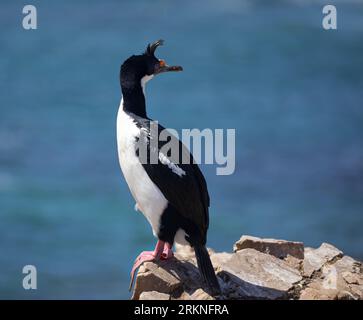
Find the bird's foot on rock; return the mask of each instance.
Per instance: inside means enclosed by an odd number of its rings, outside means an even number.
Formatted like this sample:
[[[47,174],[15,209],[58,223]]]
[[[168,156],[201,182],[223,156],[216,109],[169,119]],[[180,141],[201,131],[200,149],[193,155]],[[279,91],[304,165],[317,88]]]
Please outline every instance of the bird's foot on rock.
[[[136,259],[132,268],[130,276],[131,276],[130,286],[129,287],[129,291],[131,290],[135,274],[136,270],[145,262],[150,261],[154,261],[156,258],[155,252],[153,251],[144,251],[140,253],[140,254]]]
[[[166,260],[172,258],[174,255],[172,250],[172,246],[168,243],[165,243],[164,249],[162,255],[161,253],[161,258],[162,260]]]
[[[154,251],[143,251],[136,259],[132,268],[131,273],[131,279],[129,287],[129,291],[131,291],[136,270],[145,262],[151,261],[158,260],[161,258],[165,246],[165,242],[159,240],[156,245]]]

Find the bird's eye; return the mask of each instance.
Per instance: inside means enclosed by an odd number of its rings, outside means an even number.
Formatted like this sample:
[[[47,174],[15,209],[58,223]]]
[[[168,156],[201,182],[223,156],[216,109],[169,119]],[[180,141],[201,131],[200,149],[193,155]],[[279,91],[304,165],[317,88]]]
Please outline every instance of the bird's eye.
[[[159,65],[160,67],[164,67],[166,64],[164,60],[159,60]]]

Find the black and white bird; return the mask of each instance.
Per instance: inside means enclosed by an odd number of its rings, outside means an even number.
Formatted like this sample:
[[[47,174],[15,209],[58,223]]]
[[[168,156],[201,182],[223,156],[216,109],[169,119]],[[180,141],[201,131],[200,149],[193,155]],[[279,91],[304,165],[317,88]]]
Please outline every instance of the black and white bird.
[[[136,260],[131,272],[131,287],[135,271],[143,262],[161,259],[167,259],[173,256],[172,249],[174,242],[193,247],[196,255],[199,270],[211,293],[217,296],[220,292],[220,287],[206,247],[207,233],[209,222],[209,209],[210,201],[206,182],[197,164],[195,164],[192,156],[184,145],[175,136],[173,139],[179,149],[178,159],[170,159],[167,154],[163,154],[161,149],[168,141],[160,141],[150,128],[153,120],[148,117],[146,112],[145,89],[146,82],[161,73],[173,71],[183,71],[181,66],[168,66],[164,60],[155,58],[155,50],[163,43],[162,39],[148,45],[145,52],[140,55],[133,55],[122,64],[120,72],[120,81],[122,93],[122,97],[117,117],[117,140],[119,161],[123,174],[136,203],[135,208],[143,213],[151,225],[154,235],[158,240],[154,251],[143,251]],[[141,161],[139,152],[140,142],[147,148],[147,161]],[[185,155],[189,156],[191,161],[184,164],[181,158]],[[158,134],[166,128],[158,124]],[[157,139],[156,147],[152,147],[152,139]],[[156,163],[151,163],[150,158],[156,159]]]

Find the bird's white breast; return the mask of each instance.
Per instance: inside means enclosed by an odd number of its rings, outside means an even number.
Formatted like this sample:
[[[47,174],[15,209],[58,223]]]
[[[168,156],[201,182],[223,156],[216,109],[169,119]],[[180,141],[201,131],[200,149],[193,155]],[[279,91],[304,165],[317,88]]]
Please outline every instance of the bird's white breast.
[[[136,154],[135,146],[136,138],[140,136],[140,130],[136,125],[132,118],[123,110],[123,101],[121,101],[117,117],[117,138],[119,162],[126,181],[138,207],[148,220],[152,227],[154,235],[156,236],[159,229],[160,218],[167,205],[168,201],[167,200],[157,186],[152,182]]]

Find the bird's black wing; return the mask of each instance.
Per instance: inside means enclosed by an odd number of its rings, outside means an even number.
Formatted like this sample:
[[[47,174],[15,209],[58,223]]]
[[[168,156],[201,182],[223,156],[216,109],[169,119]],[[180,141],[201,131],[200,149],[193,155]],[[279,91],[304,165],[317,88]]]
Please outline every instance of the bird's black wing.
[[[143,166],[150,178],[160,190],[168,201],[175,207],[179,214],[188,219],[196,225],[204,236],[208,228],[209,222],[209,215],[208,210],[210,202],[206,181],[204,177],[189,151],[182,142],[170,133],[168,141],[160,141],[157,136],[161,131],[166,129],[148,119],[133,116],[135,122],[141,129],[142,134],[138,141],[147,151],[147,161],[142,161]],[[173,154],[165,154],[165,148],[167,144],[172,144],[177,147],[179,151],[177,155]],[[182,159],[191,159],[186,163],[182,164]],[[150,163],[152,159],[157,159],[156,163]],[[157,126],[157,134],[155,132],[154,127]],[[157,143],[151,142],[156,139]]]

